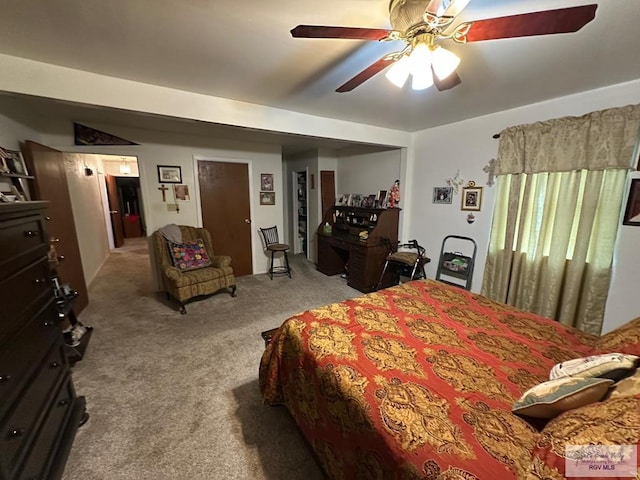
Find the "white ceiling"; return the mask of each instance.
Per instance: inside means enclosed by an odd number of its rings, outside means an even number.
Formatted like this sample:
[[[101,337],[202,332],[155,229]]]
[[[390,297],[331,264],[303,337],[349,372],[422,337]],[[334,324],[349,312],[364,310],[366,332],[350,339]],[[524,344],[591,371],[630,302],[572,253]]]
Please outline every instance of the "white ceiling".
[[[397,44],[346,40],[292,39],[288,31],[298,24],[316,24],[388,28],[388,0],[60,0],[3,0],[0,18],[0,53],[16,56],[127,79],[322,116],[409,131],[413,131],[640,78],[640,0],[472,0],[458,20],[462,21],[594,3],[599,4],[595,19],[577,33],[490,41],[464,45],[446,44],[463,59],[458,71],[463,83],[450,91],[397,89],[381,73],[350,93],[338,94],[333,90],[384,54],[398,49]]]

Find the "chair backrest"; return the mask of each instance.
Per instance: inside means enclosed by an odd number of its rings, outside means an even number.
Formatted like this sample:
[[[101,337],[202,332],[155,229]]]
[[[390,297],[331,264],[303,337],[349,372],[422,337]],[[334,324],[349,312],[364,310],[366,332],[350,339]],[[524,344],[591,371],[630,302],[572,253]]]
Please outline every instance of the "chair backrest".
[[[418,256],[420,258],[424,257],[426,253],[426,249],[418,244],[417,240],[409,240],[409,242],[404,244],[397,245],[398,251],[403,251],[401,250],[408,251],[415,250],[415,252]]]
[[[265,247],[268,247],[269,245],[278,244],[279,242],[279,238],[278,233],[277,226],[266,228],[260,228],[260,231],[263,237],[265,243]]]
[[[205,247],[210,257],[214,256],[213,246],[210,234],[207,229],[183,225],[179,225],[183,242],[191,242],[201,238],[204,241]],[[163,268],[166,266],[171,266],[172,262],[169,256],[168,242],[159,230],[157,230],[152,235],[156,261],[159,268]]]

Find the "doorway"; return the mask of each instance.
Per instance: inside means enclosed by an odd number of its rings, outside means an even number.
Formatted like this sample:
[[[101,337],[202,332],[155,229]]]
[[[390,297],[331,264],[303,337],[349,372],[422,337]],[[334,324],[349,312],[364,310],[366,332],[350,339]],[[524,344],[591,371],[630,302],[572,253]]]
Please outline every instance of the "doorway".
[[[103,195],[103,202],[106,210],[105,217],[107,224],[107,229],[112,238],[111,248],[118,248],[122,246],[127,238],[134,238],[146,236],[146,228],[137,157],[100,156],[104,178],[105,191]]]
[[[249,275],[253,274],[252,256],[251,215],[249,187],[249,167],[247,163],[242,163],[202,160],[197,160],[198,179],[203,227],[211,234],[214,245],[214,253],[220,255],[227,255],[232,258],[234,275],[238,276]]]
[[[294,236],[295,240],[294,245],[294,254],[298,254],[303,253],[307,259],[308,257],[308,206],[307,169],[299,171],[292,172],[294,189],[293,196],[293,214]]]

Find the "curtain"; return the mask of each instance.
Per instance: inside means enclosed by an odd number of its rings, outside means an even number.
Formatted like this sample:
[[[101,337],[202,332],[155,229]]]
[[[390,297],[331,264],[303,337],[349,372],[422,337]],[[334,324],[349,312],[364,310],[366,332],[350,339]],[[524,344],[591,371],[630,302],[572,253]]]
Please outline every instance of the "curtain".
[[[610,281],[614,247],[623,199],[627,173],[634,155],[640,126],[640,107],[633,106],[599,112],[576,118],[567,118],[509,128],[501,133],[497,165],[497,198],[482,289],[482,295],[548,317],[590,333],[600,334]]]

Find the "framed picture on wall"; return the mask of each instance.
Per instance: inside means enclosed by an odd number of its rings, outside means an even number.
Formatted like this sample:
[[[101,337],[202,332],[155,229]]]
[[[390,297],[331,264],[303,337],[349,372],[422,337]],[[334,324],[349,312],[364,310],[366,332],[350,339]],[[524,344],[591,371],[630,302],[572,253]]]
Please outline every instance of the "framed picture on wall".
[[[628,199],[623,222],[624,225],[640,226],[640,179],[632,179]]]
[[[181,168],[180,166],[157,165],[158,175],[158,179],[159,183],[173,183],[180,184],[182,183]]]
[[[180,184],[173,185],[174,193],[174,197],[176,201],[186,202],[190,202],[190,196],[189,192],[188,185]]]
[[[433,192],[433,198],[432,200],[434,204],[451,204],[453,195],[453,187],[434,187]]]
[[[261,179],[261,190],[264,191],[270,192],[274,191],[274,181],[273,174],[267,174],[263,173],[260,177]]]
[[[482,191],[482,187],[476,187],[474,182],[469,182],[468,186],[462,189],[462,201],[461,210],[481,211]]]
[[[275,205],[275,192],[260,192],[260,205]]]

